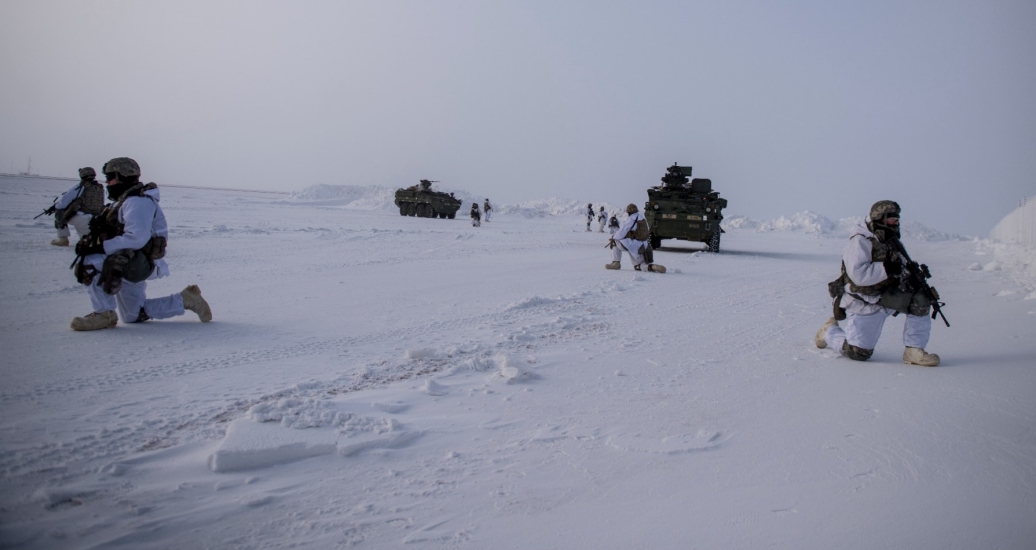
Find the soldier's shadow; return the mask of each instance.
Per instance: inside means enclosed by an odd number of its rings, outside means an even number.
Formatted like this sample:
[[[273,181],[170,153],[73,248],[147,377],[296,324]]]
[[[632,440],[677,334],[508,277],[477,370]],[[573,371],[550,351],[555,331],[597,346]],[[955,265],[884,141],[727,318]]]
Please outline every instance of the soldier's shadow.
[[[722,256],[765,258],[777,260],[804,262],[817,262],[830,263],[833,261],[837,264],[839,254],[821,253],[787,253],[767,251],[727,250],[722,249],[718,254]]]

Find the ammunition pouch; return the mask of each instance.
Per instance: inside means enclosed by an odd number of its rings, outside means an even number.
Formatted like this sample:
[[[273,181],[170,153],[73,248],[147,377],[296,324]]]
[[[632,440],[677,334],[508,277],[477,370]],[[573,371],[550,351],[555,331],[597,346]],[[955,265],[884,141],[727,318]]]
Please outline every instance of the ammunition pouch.
[[[164,258],[166,252],[167,238],[160,236],[154,236],[149,240],[141,250],[149,259],[156,260]]]
[[[105,293],[111,295],[117,294],[121,289],[122,280],[136,283],[146,280],[151,274],[154,268],[152,260],[141,250],[124,249],[106,257],[100,274],[102,287]]]
[[[893,315],[904,313],[917,316],[928,316],[932,303],[926,293],[910,290],[909,286],[900,286],[888,288],[881,296],[878,303],[885,308],[894,311]]]

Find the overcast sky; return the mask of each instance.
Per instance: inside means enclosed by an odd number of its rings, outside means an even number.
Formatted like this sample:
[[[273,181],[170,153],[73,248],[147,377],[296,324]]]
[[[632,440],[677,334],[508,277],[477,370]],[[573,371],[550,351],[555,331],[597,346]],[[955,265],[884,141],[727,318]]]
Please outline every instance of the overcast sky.
[[[1032,0],[673,2],[563,1],[178,1],[157,2],[7,0],[0,2],[0,171],[24,171],[31,155],[33,172],[71,177],[80,166],[99,166],[114,156],[131,156],[141,164],[144,179],[161,183],[291,191],[319,183],[402,186],[427,177],[504,203],[551,197],[639,204],[673,161],[692,166],[730,201],[727,213],[765,219],[810,210],[835,218],[864,215],[876,199],[899,200],[905,216],[943,231],[982,236],[1036,189],[1036,6]]]

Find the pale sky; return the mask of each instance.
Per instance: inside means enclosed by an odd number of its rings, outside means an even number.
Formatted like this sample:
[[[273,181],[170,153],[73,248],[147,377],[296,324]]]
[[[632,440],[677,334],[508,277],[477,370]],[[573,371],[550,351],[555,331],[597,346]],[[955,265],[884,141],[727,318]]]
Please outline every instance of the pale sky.
[[[809,210],[834,218],[864,215],[876,199],[899,200],[904,216],[945,232],[983,236],[1024,197],[1036,195],[1036,2],[1029,0],[711,2],[585,1],[151,1],[147,2],[0,0],[0,172],[23,171],[30,156],[34,173],[64,177],[117,156],[131,156],[141,163],[144,180],[172,184],[292,191],[320,183],[399,187],[427,178],[504,203],[558,196],[590,202],[641,203],[672,162],[693,166],[695,176],[708,177],[729,203],[727,214],[763,219]]]

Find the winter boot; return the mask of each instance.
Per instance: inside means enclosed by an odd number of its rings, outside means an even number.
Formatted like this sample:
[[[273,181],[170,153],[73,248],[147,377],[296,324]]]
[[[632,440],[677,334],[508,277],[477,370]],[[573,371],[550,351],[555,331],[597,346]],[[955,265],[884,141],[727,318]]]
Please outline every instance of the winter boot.
[[[913,347],[906,347],[903,356],[903,360],[905,364],[909,364],[934,367],[940,365],[940,357],[936,354],[927,353],[923,348]]]
[[[117,312],[113,310],[91,313],[83,317],[75,317],[71,323],[71,328],[76,331],[90,331],[116,327],[118,320]]]
[[[57,246],[61,246],[65,247],[69,246],[69,240],[67,236],[63,236],[57,238],[50,241],[50,244]]]
[[[821,349],[825,349],[828,345],[825,337],[828,330],[832,327],[837,325],[837,321],[833,316],[827,320],[817,332],[815,336],[814,342],[817,348]]]
[[[190,285],[180,292],[183,299],[184,308],[194,312],[198,315],[201,322],[209,322],[212,318],[211,310],[208,304],[201,294],[200,288],[196,285]]]
[[[606,264],[605,268],[611,270],[619,270],[621,267],[621,263],[617,261],[614,261],[607,264]]]
[[[656,264],[648,264],[648,271],[653,272],[660,273],[664,273],[666,272],[666,268],[664,266]]]

